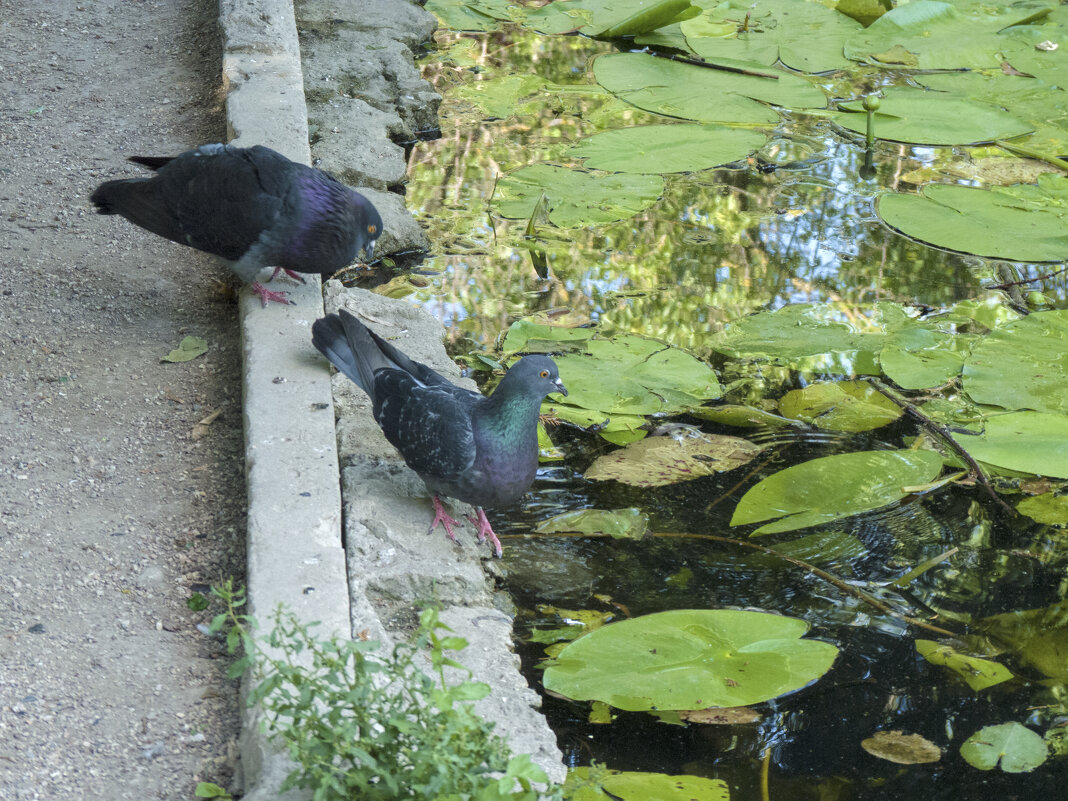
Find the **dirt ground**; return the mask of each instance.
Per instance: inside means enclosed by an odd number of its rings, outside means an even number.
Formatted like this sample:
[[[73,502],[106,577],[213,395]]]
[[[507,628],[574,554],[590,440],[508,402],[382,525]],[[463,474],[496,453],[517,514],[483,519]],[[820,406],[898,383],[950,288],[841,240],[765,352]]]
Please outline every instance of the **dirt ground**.
[[[93,215],[87,196],[104,179],[139,174],[126,155],[167,155],[224,137],[217,4],[211,0],[4,0],[0,10],[0,800],[191,799],[197,781],[231,782],[237,730],[236,684],[224,678],[228,661],[220,645],[194,628],[210,615],[186,608],[192,592],[244,571],[245,519],[239,341],[235,304],[218,283],[228,274],[209,257],[151,236],[116,217]],[[159,360],[187,334],[204,337],[210,352],[189,363],[165,364]],[[195,438],[194,425],[219,409],[221,414]]]

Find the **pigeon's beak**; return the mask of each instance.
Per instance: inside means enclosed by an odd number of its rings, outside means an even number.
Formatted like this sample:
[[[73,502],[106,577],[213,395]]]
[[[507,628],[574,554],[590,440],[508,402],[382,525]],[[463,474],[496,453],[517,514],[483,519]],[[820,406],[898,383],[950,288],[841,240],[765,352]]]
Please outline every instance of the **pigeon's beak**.
[[[375,247],[375,240],[371,240],[364,246],[365,262],[369,262],[372,260]]]
[[[557,389],[556,391],[566,397],[568,395],[568,391],[560,378],[556,378],[552,382]]]

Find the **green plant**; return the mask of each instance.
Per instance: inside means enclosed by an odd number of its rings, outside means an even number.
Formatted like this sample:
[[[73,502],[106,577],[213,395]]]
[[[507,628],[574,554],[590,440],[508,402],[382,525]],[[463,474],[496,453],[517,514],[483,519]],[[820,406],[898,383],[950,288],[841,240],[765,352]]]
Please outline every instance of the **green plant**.
[[[245,602],[244,592],[228,583],[212,591],[227,608],[213,619],[213,631],[227,629],[229,652],[244,651],[231,668],[234,677],[252,667],[255,684],[248,702],[261,704],[266,714],[266,731],[285,742],[296,767],[284,781],[281,792],[296,787],[312,789],[315,801],[418,799],[445,801],[532,801],[562,798],[562,788],[550,786],[540,792],[533,783],[548,783],[544,772],[525,755],[511,756],[505,740],[493,732],[494,725],[477,716],[471,702],[489,694],[487,684],[465,681],[450,687],[445,680],[444,667],[464,668],[445,652],[461,651],[468,644],[439,620],[437,608],[424,609],[414,639],[397,644],[389,655],[376,654],[377,642],[334,638],[318,640],[312,633],[313,624],[303,624],[280,608],[273,615],[274,628],[265,636],[255,635],[255,621],[240,611]],[[428,648],[433,677],[427,675],[417,664],[419,651]]]

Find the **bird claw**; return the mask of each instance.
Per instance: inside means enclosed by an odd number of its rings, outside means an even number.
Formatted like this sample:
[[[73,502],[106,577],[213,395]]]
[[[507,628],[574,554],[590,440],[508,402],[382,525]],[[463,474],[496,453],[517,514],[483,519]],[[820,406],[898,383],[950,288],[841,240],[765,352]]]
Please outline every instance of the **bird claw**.
[[[493,530],[482,508],[478,506],[477,511],[477,516],[468,516],[468,520],[476,527],[479,543],[483,543],[488,537],[495,550],[495,554],[498,558],[502,558],[503,550],[502,545]]]
[[[258,282],[254,282],[251,287],[261,298],[264,307],[265,309],[270,301],[291,305],[296,305],[294,301],[288,299],[287,293],[281,291],[277,292],[271,291]]]
[[[281,267],[275,267],[271,277],[269,280],[272,281],[276,278],[279,272],[284,272],[289,277],[304,285],[306,281],[301,274],[289,269]]]
[[[444,527],[448,536],[454,543],[459,544],[452,527],[461,523],[446,512],[438,497],[434,495],[433,502],[435,511],[435,515],[427,534],[432,533],[439,523]]]

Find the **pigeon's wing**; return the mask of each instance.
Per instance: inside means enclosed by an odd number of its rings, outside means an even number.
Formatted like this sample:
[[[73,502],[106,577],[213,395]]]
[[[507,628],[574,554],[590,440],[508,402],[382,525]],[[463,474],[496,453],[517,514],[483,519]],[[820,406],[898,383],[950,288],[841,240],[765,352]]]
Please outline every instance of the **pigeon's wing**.
[[[472,411],[476,405],[485,401],[481,395],[449,384],[425,386],[405,370],[389,368],[376,371],[374,391],[375,403],[373,412],[386,437],[397,449],[410,467],[421,476],[434,478],[446,484],[459,480],[474,464],[476,453],[475,440],[472,429]]]
[[[401,351],[369,329],[365,329],[377,346],[379,351],[396,366],[413,376],[419,382],[427,386],[437,386],[470,394],[474,394],[467,390],[460,389],[450,381],[429,367],[419,362],[414,361]],[[341,310],[343,314],[348,314],[345,310]]]

